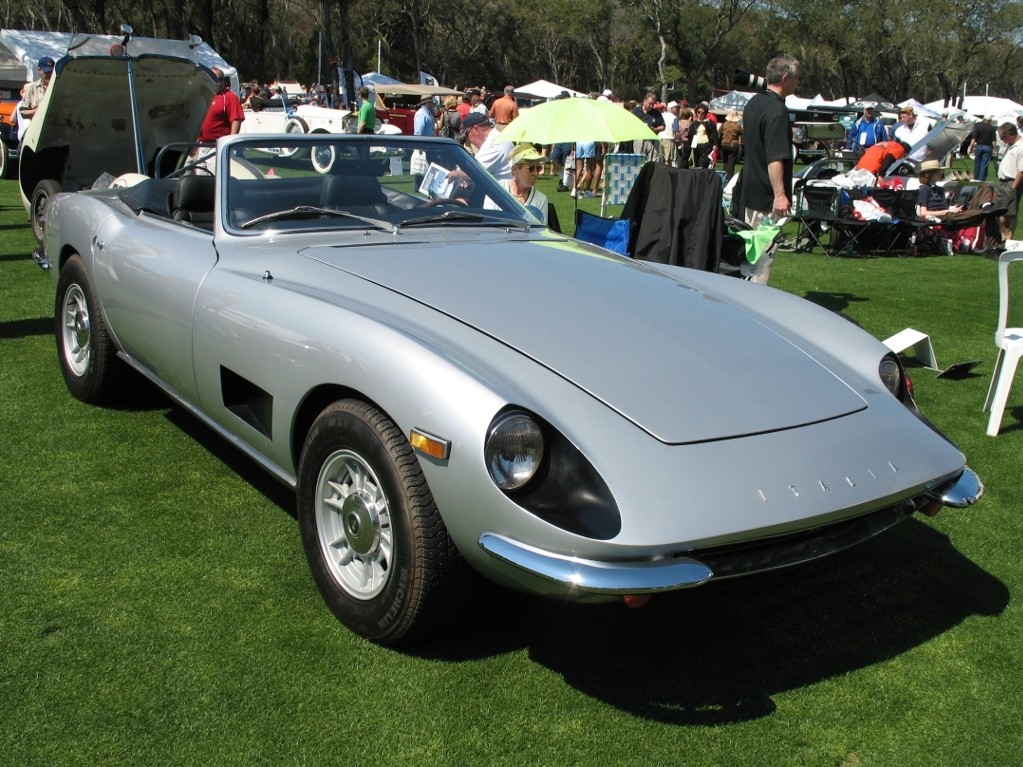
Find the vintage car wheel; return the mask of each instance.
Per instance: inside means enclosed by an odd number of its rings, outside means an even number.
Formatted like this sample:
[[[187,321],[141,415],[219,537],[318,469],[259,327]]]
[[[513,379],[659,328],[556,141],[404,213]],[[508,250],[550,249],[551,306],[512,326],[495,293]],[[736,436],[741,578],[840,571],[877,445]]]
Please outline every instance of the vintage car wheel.
[[[305,134],[309,133],[309,129],[308,125],[303,118],[294,116],[287,119],[283,129],[286,134]],[[281,148],[280,156],[285,157],[292,157],[299,153],[299,148]]]
[[[8,156],[8,149],[6,143],[0,141],[0,180],[6,179],[10,163]]]
[[[66,262],[61,270],[57,288],[55,311],[55,330],[59,363],[67,388],[79,400],[93,404],[110,401],[122,387],[127,371],[116,355],[116,349],[106,328],[80,256],[74,254]]]
[[[314,170],[318,173],[324,175],[330,173],[336,158],[335,148],[331,145],[318,145],[311,148],[311,163]]]
[[[314,579],[325,601],[343,623],[363,637],[384,644],[405,644],[427,635],[451,618],[457,607],[466,601],[461,595],[473,579],[446,530],[407,438],[387,417],[368,404],[355,400],[342,400],[328,407],[314,422],[303,448],[298,473],[298,515],[303,545]]]
[[[49,198],[63,191],[60,183],[52,179],[45,179],[37,183],[31,197],[31,219],[33,231],[37,241],[41,243],[43,239],[45,220],[45,209]]]

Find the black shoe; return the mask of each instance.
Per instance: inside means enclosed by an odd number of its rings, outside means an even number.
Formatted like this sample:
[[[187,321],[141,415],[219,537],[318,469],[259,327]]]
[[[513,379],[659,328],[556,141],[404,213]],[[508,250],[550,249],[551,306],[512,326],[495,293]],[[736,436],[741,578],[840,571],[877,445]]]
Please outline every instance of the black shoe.
[[[557,193],[558,192],[565,192],[569,191],[569,187],[560,182],[560,180],[556,188]]]

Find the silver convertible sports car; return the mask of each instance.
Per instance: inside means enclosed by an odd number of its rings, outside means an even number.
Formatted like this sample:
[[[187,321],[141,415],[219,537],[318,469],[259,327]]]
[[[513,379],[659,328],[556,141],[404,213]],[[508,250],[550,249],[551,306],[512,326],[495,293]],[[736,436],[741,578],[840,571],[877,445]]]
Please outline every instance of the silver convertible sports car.
[[[318,135],[221,138],[213,158],[164,178],[128,177],[105,189],[58,194],[48,202],[42,262],[54,275],[58,361],[71,394],[93,404],[117,398],[130,366],[296,492],[300,532],[312,574],[330,609],[354,632],[382,644],[405,644],[444,626],[479,574],[511,588],[572,600],[641,603],[654,594],[805,562],[866,540],[914,513],[971,505],[984,491],[959,450],[919,413],[900,359],[846,319],[786,293],[719,275],[630,260],[547,230],[457,145],[447,140],[397,136]]]

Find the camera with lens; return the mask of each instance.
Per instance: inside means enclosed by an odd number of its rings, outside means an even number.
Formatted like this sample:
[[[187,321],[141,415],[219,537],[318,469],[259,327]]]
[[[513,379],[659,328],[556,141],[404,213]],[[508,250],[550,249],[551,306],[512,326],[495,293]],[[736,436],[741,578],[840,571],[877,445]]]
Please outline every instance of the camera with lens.
[[[752,73],[744,69],[736,68],[733,83],[738,86],[754,90],[762,90],[766,89],[767,84],[764,77]]]

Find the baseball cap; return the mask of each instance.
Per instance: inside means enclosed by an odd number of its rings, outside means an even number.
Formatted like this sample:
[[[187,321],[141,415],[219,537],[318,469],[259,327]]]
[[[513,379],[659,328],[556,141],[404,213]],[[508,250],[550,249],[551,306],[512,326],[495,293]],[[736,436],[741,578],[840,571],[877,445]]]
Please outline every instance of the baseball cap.
[[[37,65],[39,70],[45,73],[50,73],[53,71],[55,63],[52,57],[46,56],[41,58],[40,58]]]
[[[470,129],[478,125],[484,124],[493,125],[493,122],[488,115],[478,112],[470,112],[462,121],[462,128],[459,137],[464,138]]]

